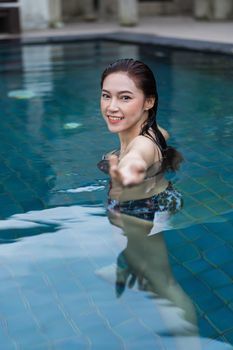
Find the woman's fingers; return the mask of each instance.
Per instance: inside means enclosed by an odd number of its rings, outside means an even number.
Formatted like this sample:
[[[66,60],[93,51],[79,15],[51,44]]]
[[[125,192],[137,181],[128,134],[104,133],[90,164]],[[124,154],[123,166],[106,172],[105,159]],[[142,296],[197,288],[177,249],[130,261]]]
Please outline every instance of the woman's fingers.
[[[118,167],[119,161],[117,156],[113,155],[112,154],[109,158],[109,172],[112,179],[116,181],[121,182],[121,175]]]
[[[146,171],[144,163],[138,162],[138,161],[133,164],[126,165],[122,167],[119,167],[119,160],[117,156],[113,155],[112,154],[109,158],[109,172],[112,179],[112,180],[116,181],[122,185],[125,186],[129,186],[136,185],[142,182],[145,176],[145,171]]]
[[[133,164],[128,170],[123,178],[123,185],[126,186],[135,185],[139,184],[144,180],[145,174],[145,168],[143,165],[139,164]]]

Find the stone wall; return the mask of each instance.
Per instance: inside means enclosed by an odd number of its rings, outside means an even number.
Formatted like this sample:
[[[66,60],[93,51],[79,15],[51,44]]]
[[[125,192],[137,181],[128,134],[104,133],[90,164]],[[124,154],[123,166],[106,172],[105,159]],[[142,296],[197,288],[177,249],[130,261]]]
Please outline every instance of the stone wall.
[[[41,1],[33,0],[20,0],[20,12],[21,26],[23,31],[38,29],[44,29],[53,26],[57,23],[61,21],[61,11],[60,0],[39,0]]]
[[[48,1],[46,0],[35,1],[34,0],[33,5],[31,0],[20,0],[20,5],[21,25],[23,30],[38,29],[48,28],[49,18],[49,14]]]
[[[88,12],[88,7],[91,8],[90,2],[92,5],[92,10],[90,10],[90,15],[94,12],[96,17],[105,20],[109,20],[118,18],[118,16],[121,0],[98,0],[98,8],[96,11],[94,8],[94,0],[62,0],[62,9],[63,19],[66,21],[72,20],[72,18],[82,17],[85,18]],[[193,0],[172,0],[150,1],[138,1],[138,11],[139,16],[159,15],[182,14],[192,14],[192,7]]]
[[[223,20],[232,19],[233,17],[233,0],[194,0],[194,15],[197,19],[208,20]]]
[[[162,1],[139,1],[139,15],[145,16],[156,15],[164,15],[181,14],[179,15],[186,14],[192,14],[193,2],[192,0],[166,0]]]
[[[68,21],[81,16],[83,15],[84,11],[83,1],[79,0],[62,0],[62,13],[63,19],[64,21]]]

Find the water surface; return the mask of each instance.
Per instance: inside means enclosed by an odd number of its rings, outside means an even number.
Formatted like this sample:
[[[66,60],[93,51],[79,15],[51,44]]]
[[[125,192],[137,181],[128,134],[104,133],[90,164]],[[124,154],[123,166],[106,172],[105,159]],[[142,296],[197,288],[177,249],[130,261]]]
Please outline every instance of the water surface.
[[[233,304],[232,269],[233,265],[232,162],[233,102],[231,97],[233,88],[233,62],[231,57],[180,51],[163,50],[159,48],[107,42],[89,42],[68,44],[21,46],[2,46],[0,50],[0,106],[1,110],[0,147],[0,252],[1,258],[0,283],[0,340],[4,349],[168,349],[233,349]],[[107,217],[105,209],[108,178],[95,167],[103,153],[118,147],[117,137],[109,134],[99,112],[99,76],[108,63],[120,57],[138,58],[149,64],[157,77],[159,94],[158,122],[171,134],[170,142],[184,154],[185,161],[179,173],[169,176],[184,195],[185,208],[174,217],[170,227],[161,234],[148,236],[146,223],[124,219],[124,229],[118,227]]]

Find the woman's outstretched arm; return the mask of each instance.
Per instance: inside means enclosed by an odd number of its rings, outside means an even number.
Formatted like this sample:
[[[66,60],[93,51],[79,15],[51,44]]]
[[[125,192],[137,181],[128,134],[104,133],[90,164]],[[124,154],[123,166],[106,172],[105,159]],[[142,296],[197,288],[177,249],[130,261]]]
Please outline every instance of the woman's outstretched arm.
[[[112,180],[123,186],[128,186],[137,185],[141,183],[145,178],[147,169],[157,160],[159,160],[159,149],[156,153],[157,146],[149,139],[143,136],[138,136],[128,146],[124,156],[120,159],[114,155],[109,157],[110,173]]]

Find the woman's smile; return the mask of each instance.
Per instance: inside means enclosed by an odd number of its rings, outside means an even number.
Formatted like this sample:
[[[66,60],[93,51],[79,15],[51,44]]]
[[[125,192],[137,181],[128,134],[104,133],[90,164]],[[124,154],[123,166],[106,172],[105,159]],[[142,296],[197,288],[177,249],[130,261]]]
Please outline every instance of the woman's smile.
[[[110,123],[115,124],[120,122],[124,119],[125,119],[124,117],[109,115],[107,115],[107,117]]]

